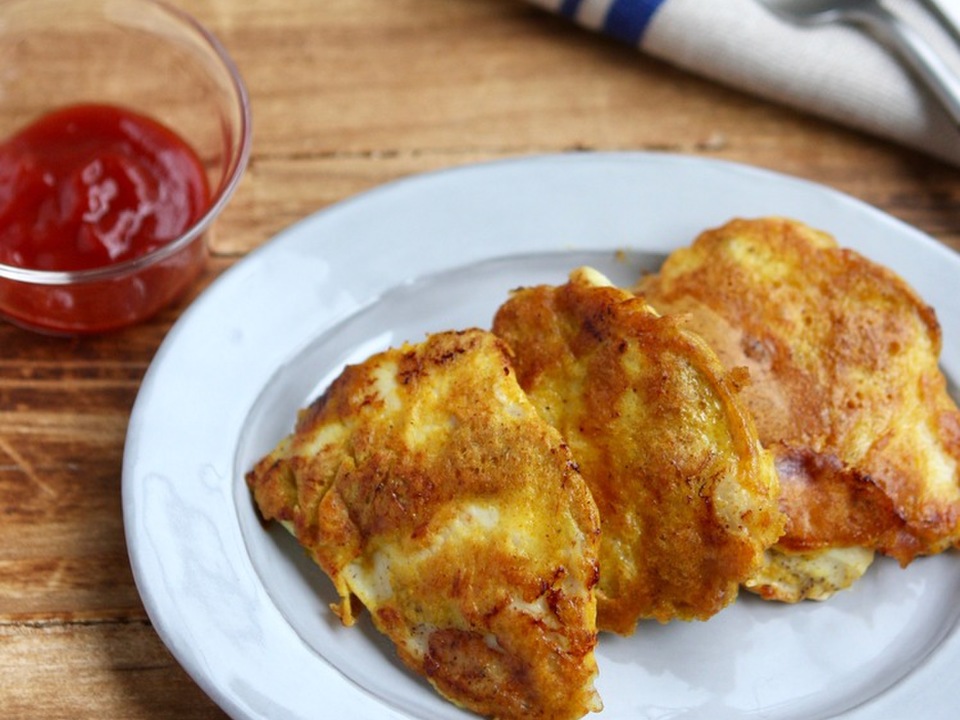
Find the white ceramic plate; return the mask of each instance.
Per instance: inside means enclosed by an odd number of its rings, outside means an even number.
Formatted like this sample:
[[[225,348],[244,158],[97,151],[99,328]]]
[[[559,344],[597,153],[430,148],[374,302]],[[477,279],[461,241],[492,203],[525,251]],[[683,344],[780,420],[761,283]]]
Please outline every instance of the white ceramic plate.
[[[851,198],[810,183],[745,167],[694,158],[644,154],[573,154],[494,163],[415,177],[360,196],[298,223],[236,265],[203,294],[172,329],[145,378],[130,423],[124,463],[123,504],[129,550],[139,590],[155,628],[180,662],[213,699],[235,718],[467,718],[400,665],[368,623],[342,629],[327,607],[334,598],[328,582],[284,533],[260,525],[243,481],[243,473],[292,426],[294,415],[347,362],[434,330],[484,326],[512,286],[560,281],[578,264],[591,263],[625,284],[671,249],[689,243],[698,232],[736,216],[785,215],[804,220],[903,274],[938,311],[945,337],[943,367],[954,380],[960,377],[960,257],[919,232]],[[633,638],[600,637],[600,689],[607,719],[724,718],[955,718],[956,673],[960,663],[960,556],[950,553],[917,561],[906,570],[881,559],[855,587],[822,604],[776,605],[747,596],[706,623],[642,624]]]

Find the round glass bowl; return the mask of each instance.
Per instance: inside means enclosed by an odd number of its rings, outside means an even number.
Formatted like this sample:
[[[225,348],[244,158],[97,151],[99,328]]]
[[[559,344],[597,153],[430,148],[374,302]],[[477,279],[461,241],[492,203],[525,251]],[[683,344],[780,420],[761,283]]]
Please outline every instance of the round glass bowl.
[[[155,0],[0,0],[0,142],[52,110],[76,104],[103,104],[119,106],[147,116],[170,128],[195,150],[207,173],[211,200],[206,212],[179,237],[144,255],[126,261],[81,271],[36,270],[0,263],[0,317],[29,329],[56,334],[77,334],[101,332],[132,324],[152,315],[182,294],[204,267],[207,256],[206,233],[231,197],[247,165],[251,140],[249,99],[239,72],[218,40],[188,14]]]

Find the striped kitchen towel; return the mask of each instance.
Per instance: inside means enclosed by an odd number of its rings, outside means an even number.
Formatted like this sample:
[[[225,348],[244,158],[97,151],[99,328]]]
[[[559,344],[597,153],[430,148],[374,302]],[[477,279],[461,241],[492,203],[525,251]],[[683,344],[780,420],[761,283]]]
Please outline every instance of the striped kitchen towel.
[[[626,43],[650,55],[693,73],[911,147],[960,166],[960,133],[942,107],[895,55],[861,30],[847,26],[795,27],[775,17],[756,0],[527,0],[594,30]],[[929,11],[930,0],[890,0],[884,4],[929,41],[948,65],[960,75],[960,45]],[[937,0],[944,14],[960,18],[960,0]]]

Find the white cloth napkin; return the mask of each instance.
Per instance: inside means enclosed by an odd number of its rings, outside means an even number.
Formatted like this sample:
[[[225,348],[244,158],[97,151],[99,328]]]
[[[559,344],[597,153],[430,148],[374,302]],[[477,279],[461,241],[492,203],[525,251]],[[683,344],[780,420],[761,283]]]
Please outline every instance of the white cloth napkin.
[[[861,30],[848,26],[797,27],[777,18],[755,0],[527,0],[685,70],[916,149],[960,166],[960,132],[934,97],[892,52]],[[960,76],[960,46],[919,0],[889,0],[883,4],[927,39],[950,67]],[[938,0],[943,13],[960,19],[960,0]]]

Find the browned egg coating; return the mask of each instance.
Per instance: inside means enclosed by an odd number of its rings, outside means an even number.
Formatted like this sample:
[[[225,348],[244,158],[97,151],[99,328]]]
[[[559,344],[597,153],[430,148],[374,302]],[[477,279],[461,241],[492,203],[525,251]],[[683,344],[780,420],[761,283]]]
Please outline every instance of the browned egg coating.
[[[777,508],[777,478],[770,455],[761,447],[752,421],[737,399],[737,375],[726,372],[710,347],[671,318],[661,317],[640,299],[614,286],[595,270],[579,269],[563,287],[542,286],[518,290],[497,312],[493,330],[513,348],[519,381],[539,411],[567,439],[598,506],[601,518],[600,581],[598,588],[598,624],[601,629],[629,635],[640,619],[707,619],[734,600],[740,584],[754,573],[765,549],[780,536],[783,520]]]
[[[295,431],[256,465],[247,478],[264,517],[285,522],[334,583],[342,600],[336,609],[345,624],[353,624],[357,600],[370,612],[374,624],[395,643],[400,658],[450,700],[477,713],[505,720],[522,718],[573,719],[601,706],[593,685],[597,670],[595,658],[598,519],[595,505],[565,443],[557,431],[540,418],[519,387],[503,342],[486,331],[436,333],[422,343],[389,350],[345,370],[324,394],[300,414]]]
[[[825,596],[853,582],[868,568],[875,550],[892,556],[905,565],[918,555],[940,552],[960,539],[960,412],[947,392],[945,379],[938,366],[942,337],[934,312],[898,275],[851,250],[841,248],[833,237],[788,218],[738,219],[701,234],[691,246],[672,253],[658,273],[641,280],[638,290],[660,312],[682,315],[688,327],[705,337],[727,367],[748,367],[751,380],[741,396],[755,418],[761,441],[775,453],[782,487],[781,505],[788,518],[786,533],[768,559],[767,568],[751,583],[762,596],[786,600]]]

